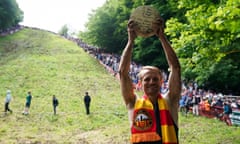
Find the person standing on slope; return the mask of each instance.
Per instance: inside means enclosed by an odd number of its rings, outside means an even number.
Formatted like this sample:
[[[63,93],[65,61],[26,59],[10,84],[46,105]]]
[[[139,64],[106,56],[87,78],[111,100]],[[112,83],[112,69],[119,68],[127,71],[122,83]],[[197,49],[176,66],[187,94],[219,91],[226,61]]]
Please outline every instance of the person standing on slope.
[[[86,92],[84,98],[84,102],[86,110],[86,114],[89,115],[90,113],[90,106],[91,98],[88,93],[89,92]]]
[[[55,95],[53,95],[52,101],[54,113],[55,116],[56,114],[56,109],[59,104],[59,102]]]
[[[12,111],[9,107],[9,105],[12,99],[11,91],[9,90],[7,90],[5,102],[5,113],[6,115],[8,110],[11,114],[12,112]]]
[[[25,108],[23,112],[24,115],[28,115],[29,113],[29,109],[31,104],[32,98],[32,96],[30,90],[27,94],[26,101]]]

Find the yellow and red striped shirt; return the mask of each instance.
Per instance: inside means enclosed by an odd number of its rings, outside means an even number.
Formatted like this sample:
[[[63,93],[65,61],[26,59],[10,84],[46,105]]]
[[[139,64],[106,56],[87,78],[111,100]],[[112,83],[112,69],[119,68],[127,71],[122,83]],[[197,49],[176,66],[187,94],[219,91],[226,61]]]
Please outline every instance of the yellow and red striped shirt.
[[[156,118],[154,113],[154,109],[153,105],[147,96],[145,95],[140,99],[137,100],[134,107],[133,117],[133,121],[131,129],[132,136],[131,137],[131,143],[148,142],[160,141],[164,144],[178,144],[177,128],[174,124],[173,120],[169,111],[168,106],[166,102],[159,93],[158,99],[159,115],[160,118],[161,136],[156,132],[157,130]]]

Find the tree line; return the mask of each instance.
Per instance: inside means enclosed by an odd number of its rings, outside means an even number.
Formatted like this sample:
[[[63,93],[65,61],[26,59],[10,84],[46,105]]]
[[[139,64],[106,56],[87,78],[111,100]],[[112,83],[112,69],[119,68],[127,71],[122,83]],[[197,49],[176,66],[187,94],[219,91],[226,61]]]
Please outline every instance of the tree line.
[[[108,52],[120,54],[127,43],[127,25],[131,12],[137,7],[143,5],[150,5],[157,9],[162,17],[165,21],[165,31],[175,50],[179,58],[182,69],[182,79],[185,81],[196,81],[201,88],[214,90],[217,92],[222,92],[226,94],[240,95],[239,85],[240,68],[240,37],[239,33],[240,19],[240,0],[203,0],[199,1],[191,0],[123,0],[107,0],[105,4],[92,12],[90,16],[89,20],[86,24],[87,30],[79,33],[79,37],[86,42],[99,47]],[[159,49],[161,45],[155,36],[148,38],[143,38],[139,37],[134,47],[133,60],[144,65],[154,65],[166,70],[168,69],[166,61],[164,56],[163,49]]]
[[[19,24],[23,19],[23,12],[19,7],[16,1],[17,0],[1,0],[0,3],[0,32],[2,32],[6,30]]]

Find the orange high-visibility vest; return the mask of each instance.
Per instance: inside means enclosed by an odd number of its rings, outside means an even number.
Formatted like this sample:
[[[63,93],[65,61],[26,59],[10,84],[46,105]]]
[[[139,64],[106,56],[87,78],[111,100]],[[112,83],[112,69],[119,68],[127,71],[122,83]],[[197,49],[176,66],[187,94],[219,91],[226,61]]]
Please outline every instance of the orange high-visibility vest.
[[[208,101],[206,100],[204,104],[205,108],[206,111],[210,111],[210,105]]]
[[[168,108],[168,106],[166,102],[159,93],[158,99],[158,103],[160,119],[161,135],[161,137],[156,131],[156,119],[154,113],[154,109],[153,105],[147,96],[143,96],[142,98],[137,100],[134,107],[133,120],[131,131],[132,135],[131,136],[131,142],[134,143],[143,142],[147,142],[162,141],[162,144],[178,144],[178,138],[177,133],[178,129],[176,125],[174,125],[174,123]]]

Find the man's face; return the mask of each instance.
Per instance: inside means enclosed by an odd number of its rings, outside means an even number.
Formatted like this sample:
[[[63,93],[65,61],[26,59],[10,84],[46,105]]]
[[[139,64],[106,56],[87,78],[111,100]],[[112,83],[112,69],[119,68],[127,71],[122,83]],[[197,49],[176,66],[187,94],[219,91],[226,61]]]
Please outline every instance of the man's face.
[[[143,75],[142,82],[143,89],[146,95],[154,96],[158,94],[160,90],[162,81],[160,74],[156,72],[152,71],[148,71]]]

